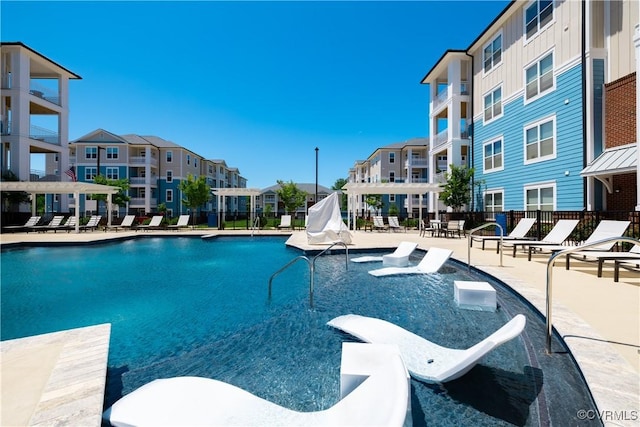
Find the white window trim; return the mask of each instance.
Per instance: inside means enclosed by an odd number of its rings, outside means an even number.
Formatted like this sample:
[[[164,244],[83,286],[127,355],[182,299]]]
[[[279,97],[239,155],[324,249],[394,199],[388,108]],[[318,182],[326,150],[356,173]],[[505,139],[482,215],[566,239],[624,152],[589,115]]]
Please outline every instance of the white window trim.
[[[501,28],[490,40],[489,42],[485,44],[482,48],[482,63],[483,77],[488,75],[503,63],[504,51],[504,38],[503,31]],[[493,61],[491,67],[487,72],[485,69],[485,50],[488,46],[493,44],[493,42],[500,36],[502,41],[501,46],[501,54],[500,61],[494,65]],[[493,56],[493,50],[492,53]]]
[[[85,159],[88,160],[92,160],[97,159],[97,157],[99,153],[97,146],[86,146],[85,149]],[[91,153],[89,153],[88,149],[94,149],[95,149],[95,153],[91,150]],[[93,157],[94,153],[96,157]],[[91,156],[88,155],[91,154]]]
[[[482,98],[482,113],[483,125],[489,124],[503,117],[504,113],[504,93],[502,83],[494,87],[490,90],[485,93]],[[493,116],[490,120],[485,120],[485,110],[484,101],[487,95],[493,95],[496,90],[501,89],[501,111],[499,115]],[[494,103],[491,104],[491,105],[493,113],[493,109]]]
[[[89,167],[85,167],[84,176],[86,181],[90,181],[95,179],[95,176],[97,176],[97,167],[93,166]],[[93,172],[93,174],[91,173],[89,172]]]
[[[172,163],[173,161],[173,151],[171,150],[169,150],[165,152],[165,162],[168,163]],[[170,155],[170,159],[169,157]]]
[[[490,194],[493,195],[498,194],[502,194],[502,209],[498,211],[490,211],[493,212],[497,212],[504,211],[505,194],[504,189],[505,188],[495,188],[493,189],[486,189],[483,193],[482,198],[483,196],[484,210],[485,212],[489,213],[485,201],[486,196]],[[494,219],[495,219],[495,215],[487,215],[487,218]]]
[[[557,135],[556,118],[555,114],[551,116],[549,116],[531,123],[527,124],[523,127],[523,161],[525,165],[533,164],[545,161],[552,160],[557,158]],[[550,121],[552,122],[553,132],[553,153],[554,154],[529,160],[527,158],[527,130],[539,126]],[[538,145],[540,142],[538,138]]]
[[[394,194],[389,194],[389,202],[391,203],[395,203],[396,201],[396,195]]]
[[[165,194],[165,201],[171,203],[173,203],[173,189],[166,189]],[[169,196],[170,195],[172,196]],[[170,199],[172,200],[169,200]]]
[[[555,91],[556,89],[556,60],[555,49],[553,48],[540,55],[534,60],[530,62],[523,67],[522,75],[523,89],[523,104],[526,105],[546,95]],[[543,92],[538,91],[536,95],[528,99],[527,98],[527,84],[526,71],[534,65],[538,66],[542,59],[543,59],[550,54],[552,55],[552,86],[548,89]],[[540,75],[537,76],[539,81]]]
[[[114,160],[119,159],[119,147],[106,147],[105,150],[105,154],[107,159]]]
[[[523,46],[525,46],[529,43],[537,38],[541,34],[554,24],[556,19],[556,4],[555,0],[552,0],[552,18],[549,23],[542,27],[537,30],[534,35],[527,39],[526,28],[526,11],[528,7],[539,0],[532,0],[526,4],[522,10],[522,20],[523,42]]]
[[[115,180],[119,179],[119,168],[117,167],[106,167],[105,173],[108,180],[109,179],[115,179]],[[115,178],[111,177],[109,177],[110,173],[109,173],[111,171],[113,176],[114,174],[115,176]],[[115,173],[112,172],[116,171],[115,172]]]
[[[167,170],[166,173],[166,183],[173,182],[173,171],[171,170]]]
[[[395,164],[395,152],[389,152],[388,155],[388,160],[389,164]]]
[[[523,210],[527,211],[527,191],[529,190],[545,188],[549,188],[549,187],[553,188],[553,205],[552,210],[555,211],[557,210],[557,200],[558,198],[556,181],[547,181],[545,182],[526,184],[523,187]],[[533,211],[528,211],[529,212]]]
[[[482,159],[483,173],[487,174],[504,170],[505,158],[505,148],[504,137],[501,135],[484,142],[482,146]],[[502,141],[502,165],[497,168],[485,169],[485,162],[484,150],[485,146],[495,143],[497,141]]]

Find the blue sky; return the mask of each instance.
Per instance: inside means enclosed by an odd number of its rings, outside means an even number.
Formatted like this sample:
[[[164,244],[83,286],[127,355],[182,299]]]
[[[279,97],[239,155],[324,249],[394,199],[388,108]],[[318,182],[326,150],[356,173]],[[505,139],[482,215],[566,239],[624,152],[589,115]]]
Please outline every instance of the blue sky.
[[[208,159],[224,159],[228,165],[238,167],[250,187],[265,188],[279,180],[315,183],[315,147],[319,147],[319,184],[331,187],[338,178],[346,178],[355,161],[367,158],[376,148],[417,137],[428,136],[428,87],[419,82],[447,49],[465,49],[507,5],[508,1],[314,2],[271,2],[163,1],[159,2],[1,1],[0,34],[2,41],[20,41],[83,78],[70,82],[70,141],[99,128],[118,134],[156,135],[181,145]]]

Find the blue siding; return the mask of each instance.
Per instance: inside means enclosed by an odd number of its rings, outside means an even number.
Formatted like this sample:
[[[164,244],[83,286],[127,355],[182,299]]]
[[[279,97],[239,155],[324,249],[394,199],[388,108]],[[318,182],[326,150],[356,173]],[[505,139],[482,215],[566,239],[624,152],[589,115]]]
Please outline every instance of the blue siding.
[[[584,189],[583,180],[579,174],[583,166],[583,142],[581,72],[582,66],[578,65],[556,77],[556,90],[526,105],[522,96],[503,106],[504,116],[486,126],[481,122],[476,123],[474,141],[473,165],[476,171],[475,181],[484,180],[487,190],[502,188],[504,192],[505,210],[520,210],[524,208],[524,186],[545,182],[556,182],[556,205],[558,210],[583,210],[583,197]],[[524,127],[529,124],[554,115],[556,123],[556,159],[524,165]],[[483,144],[499,136],[503,138],[503,160],[504,170],[485,174],[483,170]]]

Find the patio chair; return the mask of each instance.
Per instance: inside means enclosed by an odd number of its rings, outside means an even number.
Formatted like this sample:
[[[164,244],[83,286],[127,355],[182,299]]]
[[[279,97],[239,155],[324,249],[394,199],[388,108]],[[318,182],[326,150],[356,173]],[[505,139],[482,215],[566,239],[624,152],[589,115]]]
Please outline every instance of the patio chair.
[[[8,230],[17,231],[21,231],[28,228],[35,226],[40,222],[41,216],[31,216],[25,223],[24,225],[14,225],[4,226],[2,227],[3,231],[10,231]]]
[[[583,243],[583,245],[591,244],[608,238],[621,237],[629,226],[630,221],[602,220],[587,239]],[[555,252],[567,249],[567,246],[557,245],[542,245],[534,244],[529,246],[529,260],[531,260],[531,254],[533,250],[545,250],[551,252]],[[587,251],[610,251],[614,245],[615,241],[608,242],[585,250]],[[569,261],[569,257],[567,257],[567,266]]]
[[[135,215],[126,215],[122,220],[120,224],[114,225],[109,226],[105,227],[105,231],[107,231],[107,229],[117,231],[120,229],[131,229],[133,228],[133,224],[135,220]]]
[[[383,217],[381,216],[374,216],[373,219],[373,228],[374,230],[383,231],[387,229],[388,227],[384,222]]]
[[[518,314],[506,324],[482,341],[465,350],[442,347],[392,323],[380,319],[351,314],[337,317],[326,323],[330,326],[343,331],[365,342],[376,343],[394,344],[398,346],[403,359],[411,376],[416,379],[430,383],[443,383],[459,378],[470,370],[488,353],[500,345],[520,335],[526,324],[526,316]]]
[[[398,217],[396,216],[389,216],[388,218],[388,222],[390,230],[394,231],[400,231],[402,227],[400,226]]]
[[[398,246],[393,253],[387,254],[380,256],[364,256],[350,259],[353,262],[359,263],[368,262],[383,262],[383,265],[401,267],[407,266],[409,261],[409,257],[417,247],[417,243],[412,242],[402,241]]]
[[[178,231],[182,228],[187,228],[190,217],[190,215],[186,214],[184,215],[180,215],[176,224],[172,224],[167,226],[167,229],[170,229]]]
[[[57,229],[61,226],[63,219],[64,221],[64,216],[57,215],[52,218],[50,222],[44,225],[37,225],[30,227],[29,228],[30,231],[45,232],[49,230],[53,230]]]
[[[457,233],[459,238],[461,235],[460,220],[450,220],[445,224],[444,224],[439,228],[438,233],[439,236],[443,234],[445,237],[449,237],[450,234],[452,238]],[[464,227],[464,220],[462,220],[462,227]]]
[[[282,215],[280,224],[278,225],[278,229],[283,229],[285,228],[292,229],[292,225],[291,220],[292,219],[291,215]]]
[[[139,225],[138,224],[137,229],[148,230],[155,230],[163,228],[162,225],[162,221],[164,217],[161,215],[157,215],[152,217],[150,222],[149,223],[149,224],[144,225]]]
[[[452,254],[452,250],[433,247],[431,247],[424,256],[422,260],[415,266],[403,267],[386,267],[379,269],[369,271],[368,273],[377,277],[392,275],[417,274],[429,274],[436,273],[449,258]]]
[[[537,219],[533,218],[521,218],[515,228],[506,236],[502,236],[502,240],[522,240],[526,239],[526,235],[535,223]],[[474,241],[482,242],[482,250],[485,250],[485,241],[497,241],[497,245],[496,252],[499,253],[500,249],[500,236],[483,236],[475,235],[471,237],[470,246],[472,247]]]
[[[503,246],[506,247],[511,246],[513,249],[513,257],[516,258],[516,250],[519,245],[523,247],[531,245],[543,246],[544,245],[559,245],[565,241],[577,226],[580,220],[560,219],[554,226],[546,236],[541,240],[530,240],[525,239],[521,240],[511,240],[503,242]],[[529,260],[531,260],[531,251],[529,251]]]
[[[640,256],[634,260],[614,260],[614,282],[618,282],[620,277],[620,270],[621,268],[635,272],[640,272]]]
[[[587,250],[571,253],[566,256],[566,269],[570,270],[570,259],[572,258],[576,260],[588,262],[598,262],[597,276],[602,278],[602,272],[604,261],[629,261],[640,260],[640,243],[633,246],[629,251],[625,252],[600,251],[596,250],[592,251]]]
[[[102,216],[100,215],[93,215],[95,216],[91,216],[89,220],[85,225],[81,225],[79,228],[80,231],[93,231],[97,229],[102,218]]]

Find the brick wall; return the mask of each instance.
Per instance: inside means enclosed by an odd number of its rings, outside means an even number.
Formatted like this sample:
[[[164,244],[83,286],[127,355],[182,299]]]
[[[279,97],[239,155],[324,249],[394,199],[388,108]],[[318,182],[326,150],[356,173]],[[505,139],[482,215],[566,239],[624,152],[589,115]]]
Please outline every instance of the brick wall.
[[[606,137],[605,146],[609,148],[628,144],[636,141],[636,73],[633,73],[605,85],[605,127]],[[613,177],[614,194],[607,194],[607,210],[634,210],[636,203],[636,190],[637,186],[635,173],[617,175]]]

